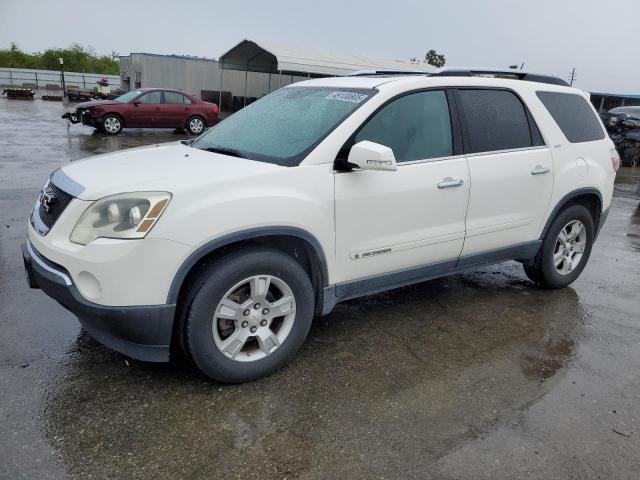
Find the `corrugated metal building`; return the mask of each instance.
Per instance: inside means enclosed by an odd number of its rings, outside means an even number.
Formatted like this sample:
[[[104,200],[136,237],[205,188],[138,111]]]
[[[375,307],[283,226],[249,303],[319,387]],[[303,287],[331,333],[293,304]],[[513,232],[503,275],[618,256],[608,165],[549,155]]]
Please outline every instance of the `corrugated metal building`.
[[[200,57],[135,53],[120,57],[120,70],[122,89],[126,91],[137,88],[160,87],[178,89],[201,97],[206,100],[219,102],[225,111],[234,110],[282,86],[309,78],[345,75],[357,70],[409,70],[432,71],[434,67],[424,64],[415,64],[410,62],[373,59],[349,54],[335,54],[294,47],[243,40],[220,57],[220,61]]]
[[[120,72],[122,89],[126,91],[138,88],[149,88],[153,87],[174,88],[200,96],[202,91],[219,91],[221,78],[218,60],[197,57],[173,55],[163,55],[139,52],[120,57]],[[235,96],[245,96],[245,77],[247,81],[247,97],[259,97],[269,93],[269,74],[252,72],[248,75],[241,71],[225,71],[223,76],[224,90]],[[272,76],[272,89],[292,83],[291,75],[285,75],[280,76]],[[299,81],[307,77],[295,74],[292,81]]]

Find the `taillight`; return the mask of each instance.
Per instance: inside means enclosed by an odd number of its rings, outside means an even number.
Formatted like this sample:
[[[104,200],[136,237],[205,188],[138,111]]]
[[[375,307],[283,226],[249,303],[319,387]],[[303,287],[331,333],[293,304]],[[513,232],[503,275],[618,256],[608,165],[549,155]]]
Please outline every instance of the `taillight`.
[[[214,114],[218,114],[219,113],[219,109],[217,105],[214,104],[212,110]]]
[[[619,169],[620,165],[620,157],[616,149],[614,148],[610,150],[610,155],[612,163],[613,169],[616,173]]]

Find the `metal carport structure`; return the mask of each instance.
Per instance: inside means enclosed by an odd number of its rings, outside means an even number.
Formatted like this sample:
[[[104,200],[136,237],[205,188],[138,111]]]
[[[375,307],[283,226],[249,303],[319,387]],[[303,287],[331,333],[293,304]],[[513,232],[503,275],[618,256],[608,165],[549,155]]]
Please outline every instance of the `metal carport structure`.
[[[422,63],[414,63],[407,61],[374,59],[345,53],[336,54],[306,49],[301,47],[260,42],[260,43],[245,39],[219,57],[220,77],[220,103],[222,96],[222,84],[224,70],[237,70],[245,72],[245,93],[249,72],[256,72],[269,74],[269,93],[272,86],[271,78],[273,74],[278,74],[278,88],[280,88],[283,73],[290,75],[292,84],[294,75],[310,78],[315,77],[338,76],[347,75],[358,70],[382,70],[423,71],[428,72],[435,70],[432,66]]]

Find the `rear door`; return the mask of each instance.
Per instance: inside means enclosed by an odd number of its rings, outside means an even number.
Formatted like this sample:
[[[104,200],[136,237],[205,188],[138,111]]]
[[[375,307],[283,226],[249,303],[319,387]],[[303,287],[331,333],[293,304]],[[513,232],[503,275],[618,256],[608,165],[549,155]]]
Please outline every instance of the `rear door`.
[[[160,126],[158,119],[162,102],[162,91],[151,91],[137,98],[132,108],[130,109],[129,118],[125,120],[128,127],[143,127],[150,128]]]
[[[163,126],[175,128],[181,128],[185,126],[187,118],[191,115],[191,101],[180,92],[164,91],[164,104],[162,107]]]
[[[461,154],[459,130],[454,110],[450,110],[445,90],[429,90],[408,94],[392,100],[374,114],[355,135],[352,143],[367,140],[388,146],[393,150],[398,164],[397,171],[352,171],[335,173],[336,268],[337,283],[395,272],[411,275],[409,271],[417,267],[436,268],[446,271],[454,267],[463,245],[466,213],[469,191],[469,175],[466,160]]]
[[[462,120],[464,141],[471,179],[470,195],[466,221],[466,235],[462,257],[536,240],[551,197],[553,186],[553,159],[549,148],[545,145],[532,117],[519,97],[512,91],[504,89],[459,89],[456,94]]]

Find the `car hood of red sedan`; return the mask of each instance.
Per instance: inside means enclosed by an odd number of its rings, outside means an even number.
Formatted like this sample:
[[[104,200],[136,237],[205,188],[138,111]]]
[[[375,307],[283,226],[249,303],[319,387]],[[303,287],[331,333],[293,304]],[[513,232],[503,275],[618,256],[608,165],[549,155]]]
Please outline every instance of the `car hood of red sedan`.
[[[114,100],[91,100],[93,101],[88,101],[79,103],[75,105],[75,109],[81,108],[85,109],[86,108],[95,107],[93,106],[110,105],[118,104],[122,105],[122,103]]]

